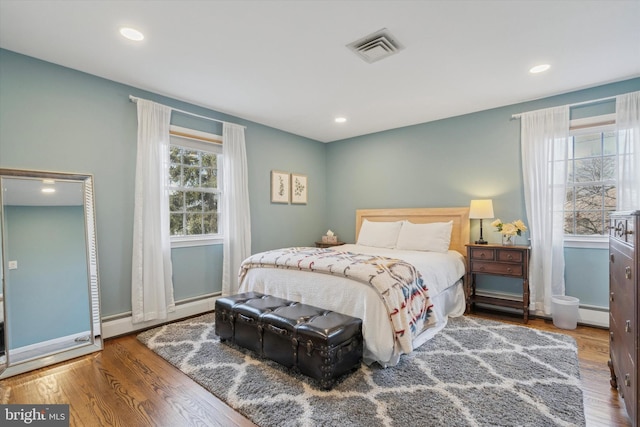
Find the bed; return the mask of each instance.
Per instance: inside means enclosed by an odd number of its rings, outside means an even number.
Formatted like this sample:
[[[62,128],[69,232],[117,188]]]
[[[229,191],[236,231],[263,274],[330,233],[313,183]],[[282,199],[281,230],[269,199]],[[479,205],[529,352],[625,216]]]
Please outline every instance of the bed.
[[[239,292],[254,291],[308,304],[357,317],[363,319],[364,361],[368,364],[376,362],[385,367],[397,365],[402,354],[408,353],[434,336],[446,325],[448,318],[462,315],[465,310],[465,296],[463,281],[466,272],[465,245],[469,240],[469,208],[408,208],[404,209],[362,209],[356,211],[356,244],[347,244],[328,249],[306,248],[288,248],[254,254],[242,264]],[[392,259],[388,264],[395,266],[396,262],[404,268],[414,268],[427,290],[425,302],[413,295],[405,301],[407,306],[426,304],[421,310],[428,313],[421,324],[413,319],[406,320],[415,328],[410,335],[399,338],[397,325],[390,321],[392,311],[380,288],[346,277],[324,271],[311,262],[312,269],[298,268],[309,254],[318,252],[323,257],[354,257],[367,260],[367,267],[371,266],[371,259],[378,261]],[[275,253],[281,258],[285,253],[292,266],[277,267],[265,264],[263,260]]]

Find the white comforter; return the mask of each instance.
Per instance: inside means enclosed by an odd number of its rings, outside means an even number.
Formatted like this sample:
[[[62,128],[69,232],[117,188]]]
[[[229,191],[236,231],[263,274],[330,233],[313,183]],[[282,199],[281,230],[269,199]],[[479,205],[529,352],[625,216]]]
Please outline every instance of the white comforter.
[[[240,292],[256,291],[324,308],[363,319],[363,333],[365,344],[364,359],[366,363],[378,362],[383,366],[396,365],[402,352],[396,344],[385,306],[377,292],[371,287],[342,277],[325,274],[302,271],[267,268],[251,268],[240,285]],[[394,250],[355,245],[342,245],[335,250],[378,255],[401,259],[411,263],[418,269],[429,288],[429,295],[434,306],[436,325],[426,330],[414,340],[413,347],[417,347],[433,336],[446,325],[447,317],[462,315],[465,306],[464,295],[460,279],[464,276],[465,268],[464,259],[458,252],[452,251],[445,253]]]

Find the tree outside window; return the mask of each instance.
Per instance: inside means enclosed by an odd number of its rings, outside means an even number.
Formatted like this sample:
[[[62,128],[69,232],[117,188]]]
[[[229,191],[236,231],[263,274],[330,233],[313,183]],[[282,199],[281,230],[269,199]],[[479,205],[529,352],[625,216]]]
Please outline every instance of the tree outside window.
[[[218,234],[219,204],[220,195],[218,173],[218,154],[175,145],[171,145],[170,160],[169,206],[170,210],[170,236],[190,236]]]
[[[615,211],[616,207],[616,136],[614,131],[606,131],[574,136],[570,139],[567,190],[565,205],[565,212],[564,233],[570,235],[606,235],[610,212]]]

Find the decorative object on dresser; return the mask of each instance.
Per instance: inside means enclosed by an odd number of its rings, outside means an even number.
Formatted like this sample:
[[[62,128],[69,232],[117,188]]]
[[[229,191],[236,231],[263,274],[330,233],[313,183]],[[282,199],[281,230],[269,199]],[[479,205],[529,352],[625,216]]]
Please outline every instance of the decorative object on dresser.
[[[611,386],[618,389],[619,394],[624,400],[625,406],[633,427],[640,425],[638,385],[640,381],[638,366],[638,357],[640,350],[640,339],[638,335],[640,328],[640,294],[638,276],[640,269],[640,257],[638,253],[640,222],[640,210],[635,211],[619,212],[612,213],[610,217],[609,236],[609,248],[610,268],[609,272],[610,286],[610,357],[609,366],[611,370]]]
[[[483,239],[483,219],[489,219],[494,217],[493,207],[491,199],[484,199],[482,200],[471,200],[469,214],[469,219],[480,219],[480,236],[479,240],[475,241],[476,244],[487,244],[488,242]]]
[[[468,244],[467,249],[467,258],[469,264],[466,283],[467,313],[471,311],[474,304],[478,303],[519,309],[523,310],[524,323],[528,323],[529,305],[529,265],[530,247],[524,246],[480,245]],[[476,277],[478,275],[494,275],[522,279],[523,284],[522,293],[522,300],[498,298],[476,295]]]
[[[387,426],[566,426],[585,427],[585,419],[582,388],[575,341],[571,336],[467,316],[451,318],[442,332],[402,359],[402,363],[390,368],[364,365],[328,391],[321,390],[317,380],[295,373],[268,359],[256,359],[253,353],[236,346],[221,344],[214,331],[214,313],[201,316],[149,330],[138,335],[139,340],[234,409],[260,426],[347,426],[356,427]]]

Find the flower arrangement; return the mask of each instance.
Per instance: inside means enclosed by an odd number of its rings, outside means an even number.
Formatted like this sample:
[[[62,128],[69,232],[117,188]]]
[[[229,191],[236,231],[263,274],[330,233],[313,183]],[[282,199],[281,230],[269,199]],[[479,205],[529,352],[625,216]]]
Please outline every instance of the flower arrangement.
[[[527,227],[522,220],[517,220],[510,223],[503,223],[501,219],[497,219],[491,223],[491,226],[496,227],[498,232],[508,236],[513,236],[517,234],[518,236],[522,235],[522,232],[527,231]]]
[[[502,234],[502,245],[515,245],[515,237],[516,235],[520,236],[527,228],[521,220],[517,220],[510,223],[503,223],[500,219],[496,219],[491,225],[497,228],[497,231]]]

